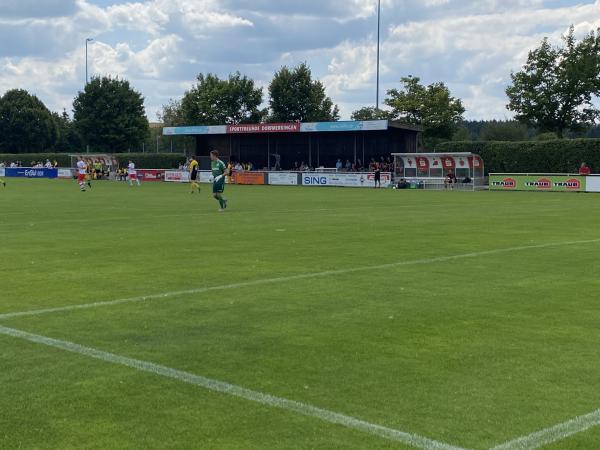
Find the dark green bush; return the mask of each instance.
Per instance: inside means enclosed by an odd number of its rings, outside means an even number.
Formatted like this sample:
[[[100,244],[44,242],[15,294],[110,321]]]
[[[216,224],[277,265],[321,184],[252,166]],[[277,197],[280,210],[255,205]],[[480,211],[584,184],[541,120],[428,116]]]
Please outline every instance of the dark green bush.
[[[135,162],[137,168],[142,169],[175,169],[179,167],[179,165],[186,161],[186,156],[182,154],[170,153],[122,153],[120,154],[114,154],[121,166],[127,166],[129,159]]]
[[[576,139],[570,140],[508,142],[492,141],[487,142],[477,141],[453,142],[446,142],[436,146],[436,152],[472,152],[480,155],[485,163],[486,173],[506,173],[510,172],[523,173],[576,173],[581,163],[586,162],[592,169],[594,173],[600,172],[600,139]]]

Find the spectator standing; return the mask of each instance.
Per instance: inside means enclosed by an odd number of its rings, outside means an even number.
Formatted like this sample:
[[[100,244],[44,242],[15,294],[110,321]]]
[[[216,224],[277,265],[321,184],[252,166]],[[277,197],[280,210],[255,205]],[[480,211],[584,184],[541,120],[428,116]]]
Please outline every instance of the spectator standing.
[[[584,176],[588,176],[591,174],[591,170],[589,166],[584,162],[583,161],[579,169],[579,175]]]
[[[276,171],[280,171],[281,169],[281,155],[277,152],[271,155],[274,156],[275,160],[275,165],[274,170]]]
[[[377,188],[381,188],[381,165],[377,163],[375,163],[374,176],[375,186],[374,186],[377,190]]]
[[[341,160],[342,159],[338,159],[336,165],[336,169],[338,172],[342,170],[343,168],[343,164]]]

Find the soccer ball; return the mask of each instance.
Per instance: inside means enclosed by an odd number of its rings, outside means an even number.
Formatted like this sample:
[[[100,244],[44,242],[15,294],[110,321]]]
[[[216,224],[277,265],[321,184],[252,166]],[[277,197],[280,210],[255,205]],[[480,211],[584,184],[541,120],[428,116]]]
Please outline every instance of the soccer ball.
[[[211,175],[209,179],[209,182],[212,183],[214,182],[214,177]]]

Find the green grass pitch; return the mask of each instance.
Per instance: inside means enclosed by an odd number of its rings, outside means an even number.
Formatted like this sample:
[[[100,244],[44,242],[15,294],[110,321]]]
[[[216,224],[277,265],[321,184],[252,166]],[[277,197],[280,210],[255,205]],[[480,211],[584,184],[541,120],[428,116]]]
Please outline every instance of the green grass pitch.
[[[600,195],[572,194],[438,192],[288,187],[227,187],[230,209],[222,215],[205,185],[201,194],[190,195],[188,185],[146,183],[139,188],[113,182],[99,182],[83,194],[72,181],[10,180],[0,192],[0,329],[14,329],[150,363],[297,402],[441,443],[443,448],[489,449],[600,409]],[[132,367],[0,333],[0,449],[411,449],[406,440],[395,440],[354,427],[216,391]],[[587,425],[547,440],[532,435],[520,448],[600,449],[600,430],[593,416]],[[146,300],[20,316],[13,313],[166,293]]]

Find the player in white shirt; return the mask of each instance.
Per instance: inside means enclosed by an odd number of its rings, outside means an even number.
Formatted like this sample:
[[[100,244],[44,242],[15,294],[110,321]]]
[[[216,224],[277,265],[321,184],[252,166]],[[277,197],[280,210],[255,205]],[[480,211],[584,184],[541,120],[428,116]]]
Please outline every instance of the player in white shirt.
[[[82,192],[85,192],[86,175],[87,169],[87,165],[80,156],[78,159],[77,166],[78,175],[77,180],[79,185]]]
[[[133,186],[133,181],[135,181],[139,187],[140,183],[138,178],[135,166],[135,162],[134,164],[130,159],[128,166],[128,182],[130,186]]]

